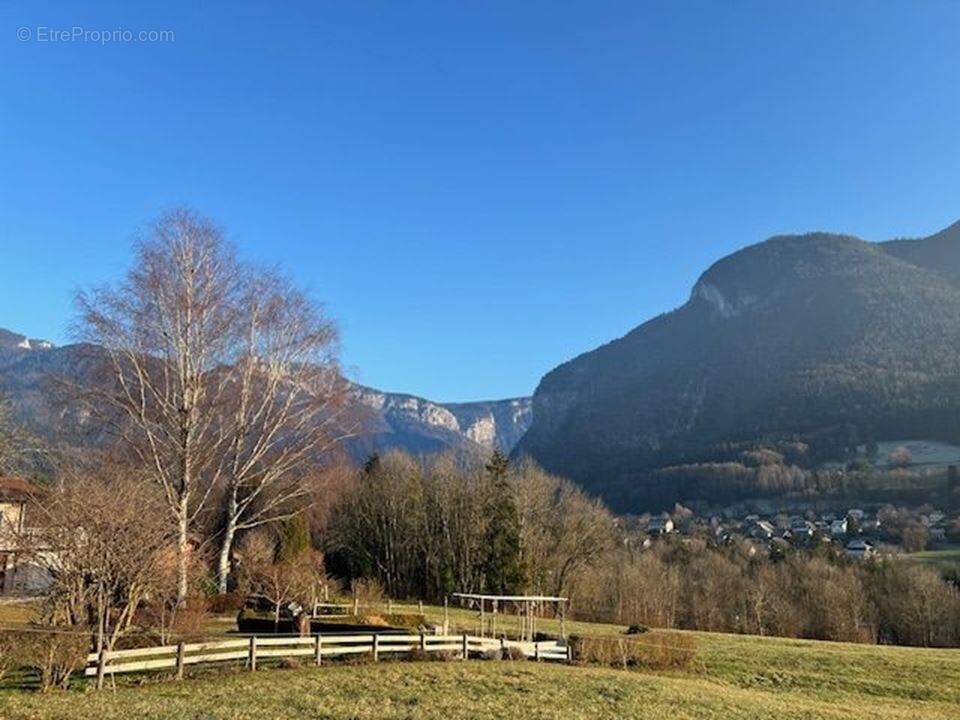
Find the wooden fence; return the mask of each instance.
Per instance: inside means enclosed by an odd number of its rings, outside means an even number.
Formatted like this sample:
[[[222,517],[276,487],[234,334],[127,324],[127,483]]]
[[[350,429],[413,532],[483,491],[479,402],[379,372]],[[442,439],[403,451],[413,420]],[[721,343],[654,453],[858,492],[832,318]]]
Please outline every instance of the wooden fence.
[[[84,673],[102,680],[105,675],[154,670],[175,670],[177,677],[182,677],[185,666],[243,660],[249,669],[256,670],[258,661],[266,659],[307,657],[317,666],[322,665],[323,658],[353,654],[368,654],[377,662],[383,654],[421,652],[454,652],[463,660],[490,651],[517,649],[526,657],[541,661],[567,661],[571,660],[569,646],[556,641],[524,642],[467,635],[396,634],[392,633],[358,634],[324,634],[303,637],[252,636],[245,638],[90,653]]]

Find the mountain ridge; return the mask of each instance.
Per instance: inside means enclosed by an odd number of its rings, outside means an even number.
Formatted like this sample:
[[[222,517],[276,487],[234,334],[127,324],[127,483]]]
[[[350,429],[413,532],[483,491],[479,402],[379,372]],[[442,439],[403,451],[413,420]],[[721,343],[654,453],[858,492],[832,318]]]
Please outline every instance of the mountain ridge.
[[[818,233],[775,236],[717,260],[698,278],[685,305],[646,321],[617,339],[559,365],[542,378],[534,394],[534,422],[514,452],[531,455],[550,470],[566,474],[621,507],[681,500],[678,492],[654,472],[676,463],[709,462],[719,457],[718,446],[777,438],[801,439],[813,445],[811,459],[837,453],[854,439],[839,436],[850,431],[860,439],[914,430],[956,438],[960,404],[960,271],[960,223],[928,238],[871,243],[849,235]]]
[[[360,430],[344,443],[349,454],[360,461],[372,452],[401,449],[417,454],[449,450],[477,454],[497,448],[509,453],[530,423],[530,398],[510,398],[502,400],[459,403],[439,403],[412,394],[386,392],[348,381],[348,410]],[[87,417],[80,410],[61,405],[53,396],[49,381],[55,377],[68,377],[80,383],[92,382],[102,349],[88,344],[72,344],[60,346],[0,328],[0,394],[12,403],[16,417],[34,432],[48,439],[75,445],[104,439],[96,430],[87,426]]]

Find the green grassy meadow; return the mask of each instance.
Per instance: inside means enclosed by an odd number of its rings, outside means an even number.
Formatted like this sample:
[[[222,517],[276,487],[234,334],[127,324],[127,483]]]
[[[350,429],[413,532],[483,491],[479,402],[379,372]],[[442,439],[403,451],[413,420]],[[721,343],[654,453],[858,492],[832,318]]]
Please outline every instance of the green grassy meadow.
[[[928,550],[909,554],[907,557],[914,561],[936,567],[942,570],[948,570],[954,568],[960,568],[960,547],[952,546],[952,547],[934,550]]]
[[[960,716],[960,658],[956,652],[863,647],[702,635],[704,661],[698,669],[674,675],[520,662],[385,662],[378,665],[331,665],[323,668],[269,669],[252,673],[240,670],[201,673],[182,682],[148,681],[140,687],[124,683],[116,690],[99,693],[80,690],[45,695],[8,692],[0,696],[0,717],[10,720],[50,718],[152,718],[203,719],[326,718],[331,719],[404,718],[662,718],[735,719],[850,718],[954,720]]]
[[[194,669],[182,683],[155,674],[118,680],[116,689],[97,693],[86,682],[69,691],[46,694],[12,690],[0,691],[0,716],[3,720],[105,718],[247,719],[323,718],[331,720],[397,719],[522,718],[663,718],[734,719],[850,718],[955,720],[960,717],[960,650],[930,650],[689,632],[698,642],[698,656],[692,667],[683,671],[657,672],[513,661],[383,662],[375,665],[330,663],[320,668],[264,669],[254,673],[238,668]],[[568,631],[601,634],[622,634],[619,626],[568,622]],[[451,609],[449,621],[459,629],[470,629],[475,613]],[[431,620],[442,615],[442,608],[427,608]]]

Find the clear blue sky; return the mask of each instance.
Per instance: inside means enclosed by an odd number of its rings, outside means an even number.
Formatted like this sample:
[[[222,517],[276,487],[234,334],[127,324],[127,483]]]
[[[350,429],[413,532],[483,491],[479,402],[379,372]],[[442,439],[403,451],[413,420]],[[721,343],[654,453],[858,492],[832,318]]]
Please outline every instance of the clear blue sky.
[[[114,279],[128,263],[130,236],[163,209],[186,203],[224,226],[245,257],[279,264],[323,300],[342,325],[344,360],[354,378],[375,386],[451,401],[528,394],[549,368],[683,302],[700,272],[723,254],[776,233],[829,228],[872,239],[929,234],[960,217],[960,2],[915,0],[907,2],[516,2],[366,2],[343,0],[311,3],[237,2],[78,3],[8,2],[0,3],[0,326],[64,342],[75,288]],[[37,42],[39,32],[83,30],[173,30],[174,42]]]

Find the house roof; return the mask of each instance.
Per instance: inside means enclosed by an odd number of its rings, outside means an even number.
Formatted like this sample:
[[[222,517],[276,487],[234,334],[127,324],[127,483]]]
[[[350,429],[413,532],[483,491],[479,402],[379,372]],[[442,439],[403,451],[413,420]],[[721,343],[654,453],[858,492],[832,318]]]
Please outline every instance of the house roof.
[[[0,476],[0,499],[8,499],[19,500],[34,496],[39,492],[39,489],[27,481],[21,478],[12,476]]]

